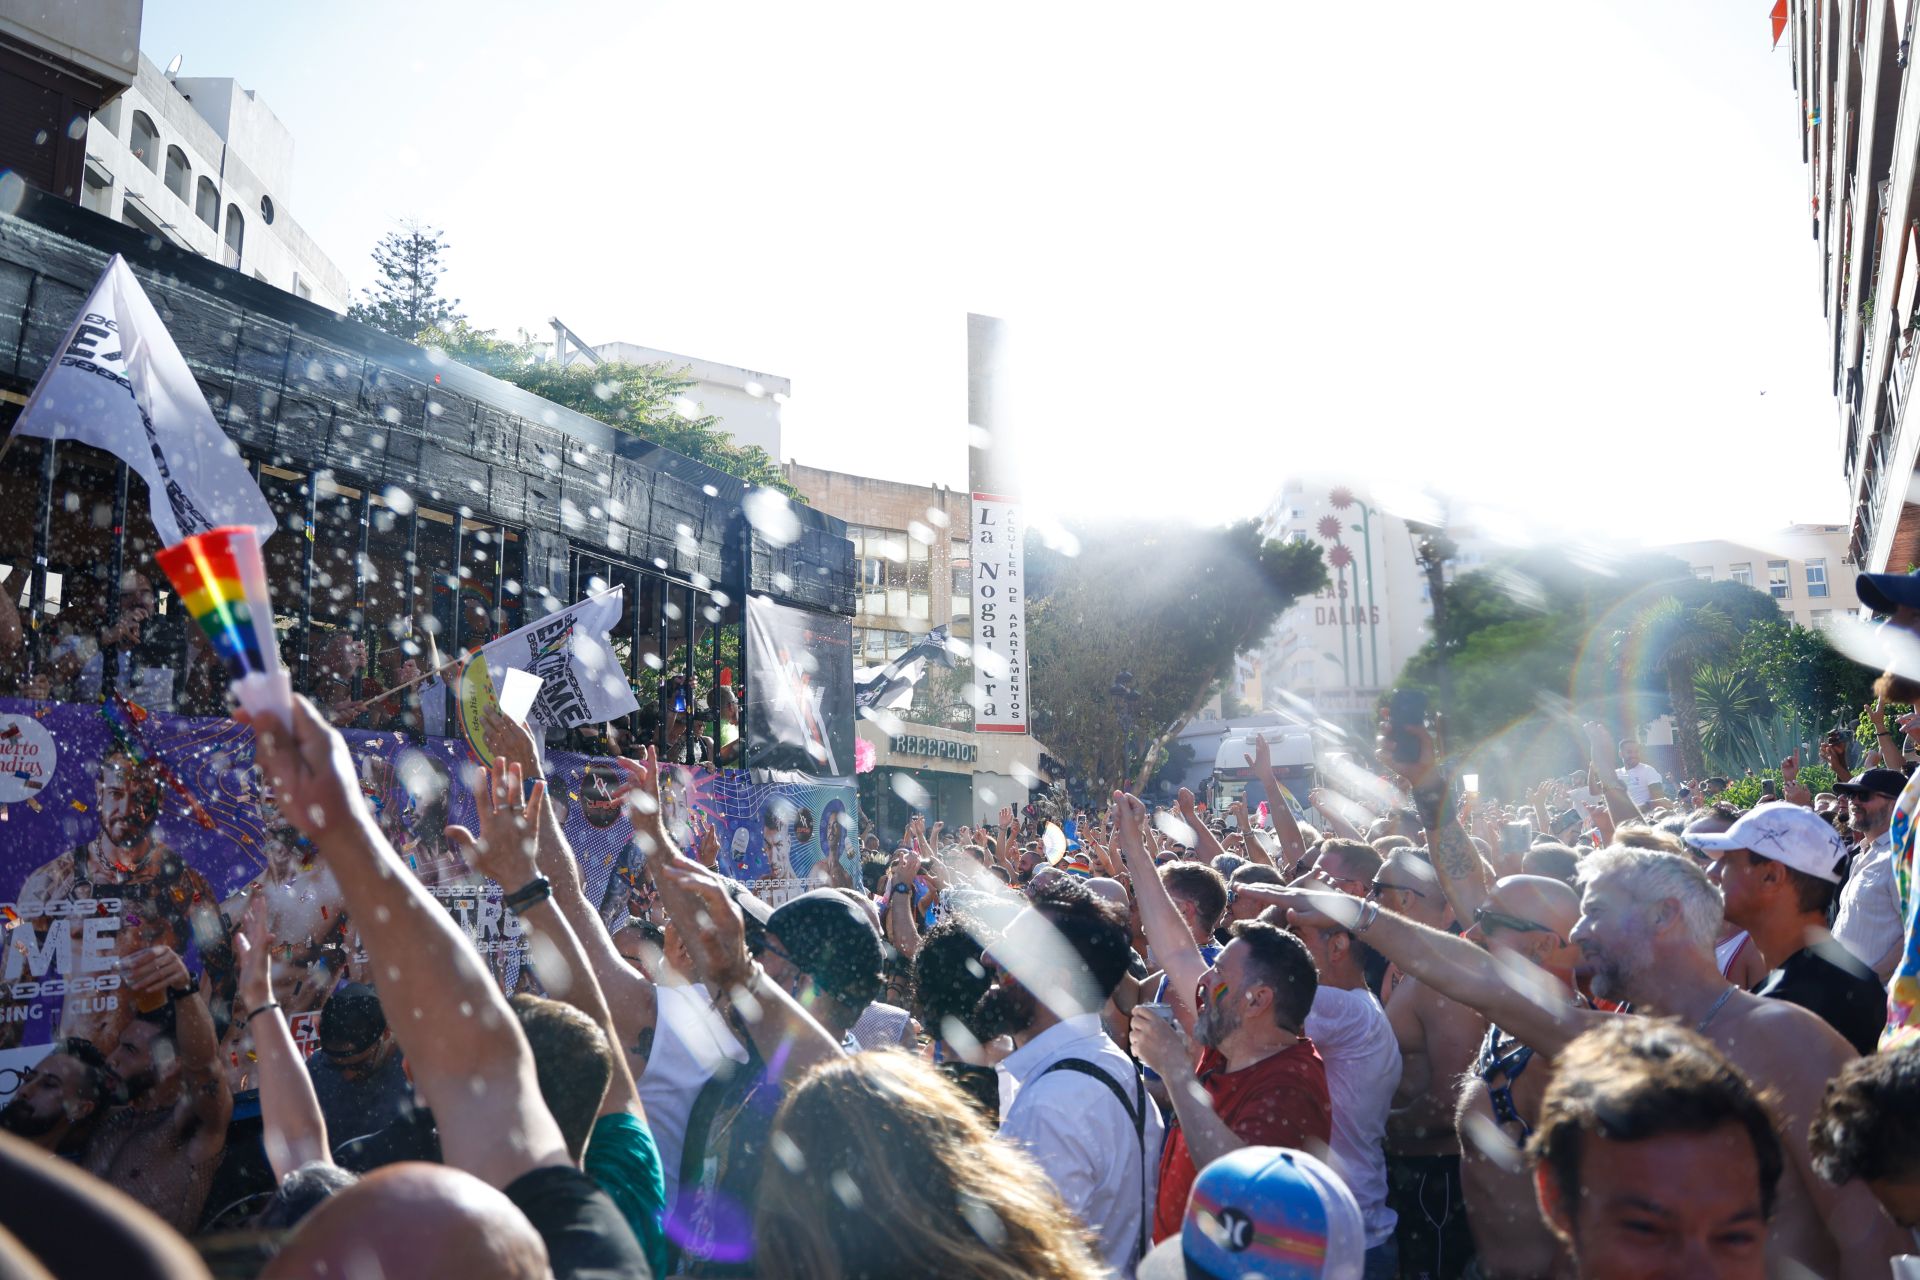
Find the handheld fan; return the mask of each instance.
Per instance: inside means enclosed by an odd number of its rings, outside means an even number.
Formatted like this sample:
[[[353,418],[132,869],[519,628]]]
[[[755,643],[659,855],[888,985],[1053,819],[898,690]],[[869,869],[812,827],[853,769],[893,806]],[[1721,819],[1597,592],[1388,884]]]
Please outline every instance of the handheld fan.
[[[256,529],[237,525],[194,535],[157,553],[156,559],[229,675],[237,701],[252,715],[269,714],[290,725],[292,697],[290,678],[281,660],[273,627],[272,604]]]

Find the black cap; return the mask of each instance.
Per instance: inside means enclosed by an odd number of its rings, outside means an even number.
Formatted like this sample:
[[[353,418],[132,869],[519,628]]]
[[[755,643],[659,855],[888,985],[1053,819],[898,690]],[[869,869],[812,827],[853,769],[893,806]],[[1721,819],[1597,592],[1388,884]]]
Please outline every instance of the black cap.
[[[361,1053],[373,1047],[387,1029],[387,1022],[378,996],[371,987],[357,983],[347,983],[334,992],[323,1007],[320,1022],[320,1046],[330,1055],[343,1057]]]
[[[1864,795],[1880,795],[1897,798],[1904,789],[1907,781],[1906,775],[1898,770],[1887,768],[1870,768],[1846,782],[1836,784],[1833,789],[1836,794],[1853,796]]]
[[[788,958],[824,992],[853,1008],[863,1008],[878,996],[886,985],[882,971],[884,957],[879,933],[864,907],[850,895],[835,889],[819,889],[794,899],[775,910],[766,925],[768,932],[776,936]]]
[[[1908,574],[1878,573],[1860,574],[1854,582],[1859,600],[1876,614],[1891,614],[1901,605],[1920,607],[1920,569]]]

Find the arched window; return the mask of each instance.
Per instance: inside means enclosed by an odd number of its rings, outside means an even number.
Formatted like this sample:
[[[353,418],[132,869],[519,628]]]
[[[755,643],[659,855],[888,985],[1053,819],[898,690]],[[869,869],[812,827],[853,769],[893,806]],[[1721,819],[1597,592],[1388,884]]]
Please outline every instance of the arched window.
[[[198,180],[196,188],[195,211],[200,220],[210,227],[217,229],[219,213],[218,192],[212,181],[203,174]]]
[[[176,146],[169,145],[166,149],[166,164],[164,180],[168,189],[184,203],[189,199],[190,169],[186,155],[183,150]]]
[[[227,266],[238,268],[240,264],[244,237],[244,218],[237,205],[229,204],[226,213],[225,243],[227,247]]]
[[[264,223],[270,224],[274,221],[275,209],[270,196],[263,194],[260,201],[260,213]]]
[[[132,118],[129,146],[133,153],[151,171],[158,173],[160,169],[160,157],[158,141],[158,132],[151,118],[145,112],[135,111]]]

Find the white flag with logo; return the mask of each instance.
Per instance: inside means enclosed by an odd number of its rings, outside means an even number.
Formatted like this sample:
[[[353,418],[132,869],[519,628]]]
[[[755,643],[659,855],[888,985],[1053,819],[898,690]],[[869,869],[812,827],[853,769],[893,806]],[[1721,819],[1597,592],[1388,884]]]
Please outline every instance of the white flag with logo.
[[[96,446],[123,459],[149,486],[152,521],[164,545],[174,545],[191,535],[222,526],[253,525],[264,543],[277,527],[272,509],[235,448],[219,426],[185,360],[125,260],[114,255],[15,424],[13,434]]]
[[[480,648],[489,670],[521,669],[544,681],[526,719],[530,726],[541,729],[605,722],[638,711],[638,701],[608,633],[623,618],[624,587],[615,587],[521,628]]]

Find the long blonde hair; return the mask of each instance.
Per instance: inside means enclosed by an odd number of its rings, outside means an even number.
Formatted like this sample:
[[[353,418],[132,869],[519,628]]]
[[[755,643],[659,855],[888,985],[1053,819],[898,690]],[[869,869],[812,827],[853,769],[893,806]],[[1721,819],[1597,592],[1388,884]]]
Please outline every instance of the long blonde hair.
[[[892,1050],[858,1054],[821,1064],[790,1091],[775,1120],[759,1192],[755,1226],[757,1274],[764,1280],[917,1276],[987,1280],[1095,1280],[1104,1275],[1086,1237],[1036,1164],[1026,1154],[995,1138],[963,1095],[937,1069],[906,1053]]]

